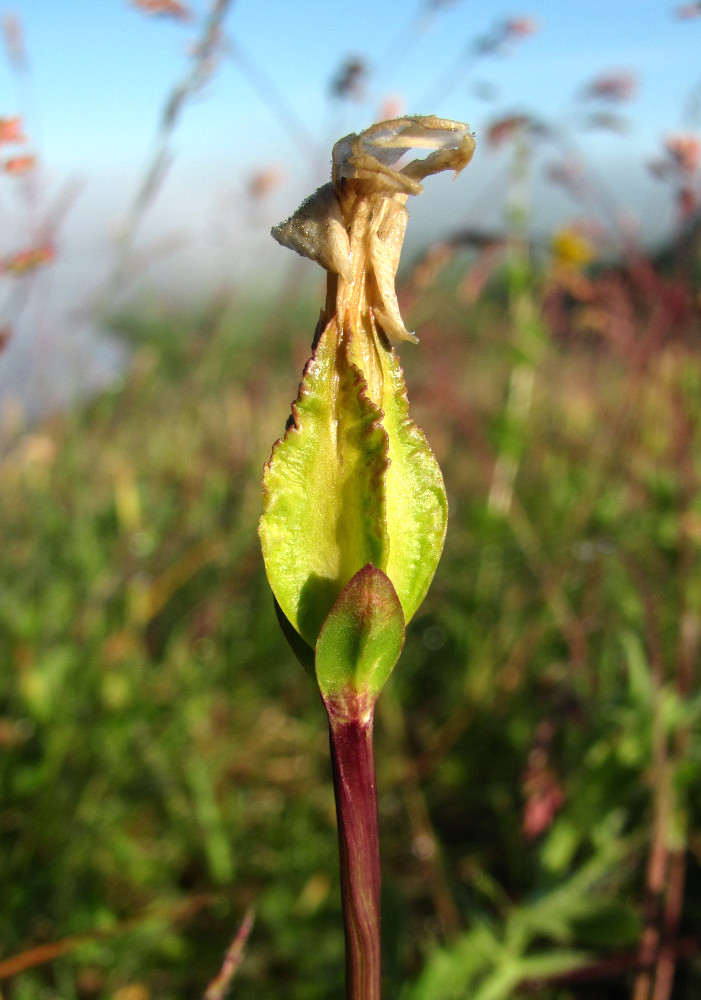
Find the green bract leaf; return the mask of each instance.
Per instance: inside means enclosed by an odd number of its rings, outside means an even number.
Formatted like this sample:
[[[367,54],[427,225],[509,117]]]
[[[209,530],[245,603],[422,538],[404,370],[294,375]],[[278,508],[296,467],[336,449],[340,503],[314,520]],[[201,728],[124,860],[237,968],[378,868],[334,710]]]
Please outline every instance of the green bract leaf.
[[[281,630],[293,653],[309,675],[314,678],[314,651],[293,627],[282,611],[278,602],[275,599],[275,608],[276,614]]]
[[[317,642],[315,668],[318,683],[324,702],[354,705],[357,694],[369,709],[382,689],[399,657],[404,641],[404,620],[400,602],[391,581],[383,572],[371,565],[366,565],[348,583],[333,606],[323,625]]]
[[[289,219],[272,231],[279,242],[321,263],[328,272],[324,328],[305,372],[286,436],[276,444],[264,475],[264,508],[260,533],[268,578],[284,618],[312,650],[322,624],[344,586],[363,567],[370,564],[390,577],[406,622],[415,614],[429,587],[442,550],[447,520],[447,503],[441,473],[422,431],[410,417],[403,373],[389,340],[415,341],[400,316],[395,282],[408,216],[406,198],[422,191],[421,179],[444,170],[461,171],[473,155],[474,139],[467,125],[438,118],[421,116],[382,122],[360,134],[343,137],[333,148],[331,181],[303,203]],[[412,148],[431,152],[402,166],[403,156]]]
[[[386,342],[384,337],[372,330],[382,373],[379,404],[383,412],[382,422],[389,439],[389,465],[385,479],[385,514],[389,541],[389,558],[384,570],[391,580],[401,602],[406,623],[411,619],[425,597],[441,556],[447,525],[447,499],[441,472],[434,455],[421,429],[409,415],[409,406],[402,369],[396,353]],[[356,338],[351,341],[351,357],[355,360],[353,350]]]
[[[347,581],[368,562],[384,569],[390,552],[385,519],[384,476],[387,466],[388,440],[380,423],[381,411],[366,397],[366,382],[358,368],[350,362],[334,321],[322,333],[311,361],[307,365],[286,435],[276,443],[264,474],[264,511],[259,528],[268,580],[285,617],[310,646],[314,647],[322,623]]]

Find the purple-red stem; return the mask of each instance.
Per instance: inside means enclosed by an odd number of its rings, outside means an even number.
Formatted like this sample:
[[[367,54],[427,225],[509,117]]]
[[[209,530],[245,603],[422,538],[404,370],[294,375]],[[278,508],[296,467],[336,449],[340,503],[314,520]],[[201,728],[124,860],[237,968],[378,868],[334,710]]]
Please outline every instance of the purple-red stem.
[[[330,725],[330,741],[338,824],[342,899],[346,947],[346,1000],[380,1000],[381,968],[380,924],[380,867],[376,783],[373,750],[373,708],[349,712],[347,701],[342,707],[327,703]]]

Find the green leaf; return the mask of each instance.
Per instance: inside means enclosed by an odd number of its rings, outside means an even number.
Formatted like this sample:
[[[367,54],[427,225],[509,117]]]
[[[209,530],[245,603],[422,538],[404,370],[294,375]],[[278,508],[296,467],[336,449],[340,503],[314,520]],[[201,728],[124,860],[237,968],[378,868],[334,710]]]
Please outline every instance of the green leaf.
[[[416,982],[405,986],[401,995],[403,1000],[464,1000],[489,970],[497,964],[502,956],[502,945],[493,929],[482,923],[478,923],[469,931],[461,935],[446,947],[436,948],[428,957]]]
[[[410,416],[404,376],[397,354],[373,325],[372,330],[377,362],[381,371],[380,399],[374,400],[384,413],[382,422],[389,439],[389,465],[386,475],[386,518],[389,541],[389,557],[383,569],[392,581],[403,608],[405,622],[409,622],[422,602],[428,590],[441,556],[447,525],[447,499],[441,471],[423,432]],[[354,351],[362,348],[363,339],[353,337],[350,346],[351,357],[366,370],[367,358],[355,358]]]
[[[314,650],[301,637],[291,624],[282,611],[278,602],[274,598],[274,604],[277,618],[283,634],[296,658],[312,678],[314,677]]]
[[[361,372],[348,358],[344,344],[337,344],[338,333],[335,320],[327,326],[305,371],[286,436],[277,442],[264,474],[264,510],[259,529],[268,579],[284,615],[308,644],[314,648],[320,627],[344,586],[358,570],[369,563],[384,570],[389,556],[384,497],[384,476],[388,462],[388,440],[380,421],[382,413],[366,396],[366,382]]]
[[[640,916],[631,906],[622,901],[603,899],[591,899],[573,912],[571,922],[573,940],[580,946],[612,950],[633,947],[638,941],[642,930]]]
[[[519,959],[506,955],[503,961],[472,995],[471,1000],[511,1000],[518,987],[522,982],[547,980],[585,966],[591,962],[591,956],[579,952],[558,949],[536,955],[530,955]]]
[[[636,708],[649,712],[654,699],[654,694],[650,670],[644,646],[639,636],[633,630],[627,629],[620,633],[620,641],[626,657],[628,668],[628,679],[629,693],[632,701]]]
[[[316,677],[325,702],[359,694],[373,704],[387,680],[402,650],[405,631],[402,609],[393,585],[383,572],[371,565],[366,565],[349,582],[332,608],[320,632],[316,649]]]

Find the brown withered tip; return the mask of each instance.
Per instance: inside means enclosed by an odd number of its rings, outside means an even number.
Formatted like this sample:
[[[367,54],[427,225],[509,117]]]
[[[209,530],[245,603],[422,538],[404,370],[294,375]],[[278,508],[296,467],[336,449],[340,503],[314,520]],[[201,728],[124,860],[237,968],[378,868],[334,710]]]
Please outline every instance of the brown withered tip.
[[[390,339],[416,341],[415,335],[407,330],[400,315],[395,288],[396,276],[408,218],[405,204],[408,196],[423,192],[422,182],[427,176],[448,170],[458,174],[471,160],[475,147],[474,137],[468,125],[432,116],[398,118],[378,123],[361,133],[345,136],[334,145],[332,156],[332,180],[312,194],[289,219],[272,229],[272,235],[279,243],[315,261],[339,279],[336,290],[338,311],[352,299],[356,301],[360,297],[378,324]],[[399,162],[411,149],[428,150],[428,154],[400,166]]]

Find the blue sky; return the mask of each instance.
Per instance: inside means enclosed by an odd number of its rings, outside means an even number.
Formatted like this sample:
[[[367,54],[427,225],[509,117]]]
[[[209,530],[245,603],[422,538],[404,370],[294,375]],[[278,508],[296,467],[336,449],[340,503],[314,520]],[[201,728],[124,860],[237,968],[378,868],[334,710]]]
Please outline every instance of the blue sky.
[[[234,0],[226,22],[227,33],[249,62],[227,56],[203,92],[187,107],[174,136],[172,169],[147,222],[152,236],[173,227],[192,248],[214,228],[226,228],[226,212],[231,212],[230,228],[267,247],[269,224],[290,213],[304,195],[326,179],[332,140],[376,121],[384,98],[399,96],[407,113],[432,113],[469,122],[477,132],[478,153],[454,190],[444,178],[434,181],[437,193],[414,203],[419,234],[441,217],[446,224],[498,225],[509,155],[490,152],[483,138],[489,122],[505,112],[527,110],[568,123],[582,87],[600,73],[625,69],[639,78],[635,98],[619,107],[631,124],[626,137],[592,132],[578,133],[577,143],[625,205],[664,224],[671,216],[671,200],[646,171],[645,162],[657,154],[661,136],[685,128],[689,95],[701,77],[701,20],[676,19],[674,0],[494,0],[490,5],[469,0],[442,3],[363,0],[333,4],[330,0]],[[75,177],[83,184],[65,228],[66,253],[94,257],[96,245],[117,231],[150,155],[155,128],[167,93],[184,72],[198,24],[146,16],[126,0],[17,0],[13,9],[22,20],[31,69],[28,86],[18,85],[6,65],[0,65],[0,114],[28,113],[30,136],[36,140],[49,192]],[[538,32],[472,64],[460,60],[471,44],[506,19],[528,16],[537,22]],[[346,57],[361,56],[370,68],[364,101],[330,101],[328,84]],[[239,206],[249,174],[270,164],[284,171],[285,183],[252,218]],[[560,195],[535,191],[533,219],[542,226],[576,208]],[[427,107],[420,97],[445,78],[450,82]],[[192,11],[201,19],[207,8],[206,0],[190,0]],[[270,244],[271,261],[282,252]]]
[[[442,0],[343,0],[233,0],[225,31],[244,60],[227,56],[197,100],[187,106],[173,138],[171,170],[137,233],[133,293],[154,287],[186,299],[245,282],[263,282],[273,296],[278,274],[294,266],[311,276],[318,270],[312,262],[295,260],[269,237],[270,226],[290,215],[306,195],[327,179],[332,141],[377,121],[384,99],[398,96],[406,113],[431,113],[469,122],[478,136],[475,160],[453,185],[447,177],[430,178],[425,195],[411,201],[405,258],[448,229],[502,229],[510,166],[509,148],[493,152],[485,138],[490,121],[509,112],[529,112],[565,124],[622,213],[627,211],[648,238],[669,233],[674,221],[673,197],[646,169],[666,134],[701,126],[689,118],[689,97],[701,79],[701,19],[675,19],[675,0]],[[155,132],[168,92],[186,70],[189,52],[208,0],[189,0],[196,17],[192,24],[145,16],[126,0],[17,0],[0,12],[14,11],[22,21],[31,72],[18,81],[0,54],[0,116],[27,115],[27,131],[42,164],[35,196],[15,178],[0,178],[0,248],[5,254],[31,241],[31,231],[73,185],[74,196],[58,232],[56,262],[38,273],[20,313],[12,318],[13,336],[0,361],[0,423],[4,401],[12,395],[52,408],[79,386],[102,384],[120,363],[93,331],[100,309],[116,305],[104,295],[115,263],[114,238],[121,230],[153,149]],[[622,69],[639,78],[635,98],[621,107],[631,126],[626,136],[574,130],[577,95],[596,75]],[[533,231],[541,233],[584,212],[564,194],[541,180],[554,151],[546,150],[534,163],[531,198]],[[469,66],[464,54],[499,23],[520,16],[536,20],[538,32]],[[329,83],[347,57],[361,57],[370,68],[364,100],[330,101]],[[267,198],[254,204],[245,194],[251,173],[273,166],[284,180]],[[14,278],[0,282],[0,301],[13,298]],[[440,83],[436,98],[421,100]]]
[[[701,74],[701,19],[685,22],[674,17],[675,3],[663,0],[523,0],[523,4],[496,0],[489,5],[466,0],[431,7],[426,3],[368,0],[334,4],[325,0],[234,0],[226,25],[233,40],[251,57],[314,135],[325,121],[331,127],[326,95],[329,81],[346,55],[365,57],[372,71],[367,101],[337,116],[342,127],[355,128],[369,124],[384,96],[396,93],[404,98],[408,113],[433,113],[470,121],[477,128],[498,109],[527,105],[544,114],[558,113],[581,85],[599,72],[622,67],[639,74],[639,92],[629,109],[637,127],[636,139],[644,147],[652,135],[680,127],[685,96]],[[183,70],[196,25],[143,15],[126,0],[62,0],[22,0],[11,7],[22,18],[32,69],[32,84],[45,156],[59,168],[135,165],[145,156],[158,111],[168,88]],[[233,61],[226,61],[203,96],[182,121],[177,145],[188,154],[235,165],[256,161],[257,152],[290,156],[290,143],[273,112]],[[460,87],[458,83],[430,107],[415,106],[420,95],[453,64],[468,44],[502,19],[531,15],[540,26],[537,34],[514,45],[508,54],[483,58]],[[498,100],[493,108],[470,91],[469,82],[487,81],[495,85]],[[4,66],[0,82],[9,111],[16,91]],[[204,13],[205,0],[190,0],[193,12]],[[423,31],[410,31],[410,26],[424,20]]]

